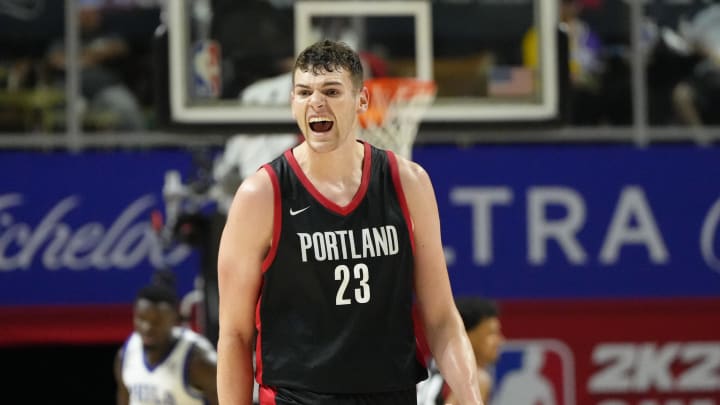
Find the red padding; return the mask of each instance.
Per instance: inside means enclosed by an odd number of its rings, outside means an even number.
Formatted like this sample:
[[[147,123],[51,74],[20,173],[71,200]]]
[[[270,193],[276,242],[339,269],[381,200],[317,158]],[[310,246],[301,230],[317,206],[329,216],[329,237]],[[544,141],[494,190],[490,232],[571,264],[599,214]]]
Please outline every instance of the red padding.
[[[0,335],[0,346],[43,344],[90,344],[121,343],[132,331],[132,304],[119,304],[117,305],[71,306],[40,306],[0,307],[0,323],[2,331]]]

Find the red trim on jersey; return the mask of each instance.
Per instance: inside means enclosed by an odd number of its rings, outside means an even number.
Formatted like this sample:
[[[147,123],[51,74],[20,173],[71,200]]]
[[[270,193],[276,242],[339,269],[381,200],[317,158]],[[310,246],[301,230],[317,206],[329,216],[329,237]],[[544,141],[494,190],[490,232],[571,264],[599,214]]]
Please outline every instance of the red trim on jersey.
[[[423,366],[427,368],[432,356],[427,339],[422,321],[419,314],[416,303],[414,303],[412,309],[412,316],[416,345],[416,357]]]
[[[442,386],[440,395],[443,400],[447,400],[449,396],[450,396],[452,392],[447,382],[444,382]]]
[[[386,151],[393,181],[401,209],[408,228],[408,232],[412,250],[414,256],[415,250],[414,234],[412,222],[407,202],[400,178],[399,169],[397,158],[391,150]],[[413,326],[416,344],[416,356],[419,362],[425,367],[429,365],[429,360],[432,356],[421,319],[417,309],[417,304],[413,304],[412,313]]]
[[[274,260],[278,248],[282,222],[282,207],[279,180],[276,173],[270,165],[266,164],[262,166],[270,178],[273,189],[273,230],[271,246],[262,264],[261,271],[265,273]],[[260,295],[257,301],[255,311],[256,328],[257,332],[256,343],[256,378],[260,383],[262,380],[263,365],[262,362],[262,327],[260,313],[260,308],[262,295]]]
[[[256,358],[256,379],[258,383],[262,383],[263,366],[262,359],[262,340],[261,338],[262,334],[260,313],[260,309],[261,295],[257,301],[255,314],[256,326],[257,333],[256,340],[255,354]]]
[[[323,195],[318,191],[302,170],[291,149],[285,152],[285,156],[289,163],[292,169],[306,189],[320,204],[332,211],[344,216],[352,212],[360,204],[366,193],[369,185],[371,170],[371,153],[370,144],[363,142],[364,148],[364,152],[362,174],[361,184],[349,204],[345,206],[340,206]]]
[[[262,272],[264,273],[272,263],[275,257],[279,243],[282,220],[282,208],[279,181],[277,175],[270,165],[266,164],[262,166],[270,178],[273,189],[273,203],[274,207],[273,214],[273,227],[272,242],[269,250],[262,264]]]
[[[407,225],[413,254],[415,254],[415,246],[413,226],[409,210],[400,177],[398,163],[395,155],[392,151],[386,150],[391,170],[392,178],[400,205]]]
[[[260,405],[276,405],[276,390],[272,388],[267,386],[261,385],[259,388],[259,401]]]

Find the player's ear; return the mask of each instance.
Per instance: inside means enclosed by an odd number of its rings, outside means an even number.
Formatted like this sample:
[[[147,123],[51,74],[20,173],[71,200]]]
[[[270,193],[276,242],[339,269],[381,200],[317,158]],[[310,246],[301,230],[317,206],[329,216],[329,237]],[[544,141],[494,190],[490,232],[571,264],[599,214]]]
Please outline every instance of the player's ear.
[[[369,92],[366,86],[365,87],[364,85],[359,94],[359,98],[358,113],[362,113],[366,112],[369,106],[370,98]]]

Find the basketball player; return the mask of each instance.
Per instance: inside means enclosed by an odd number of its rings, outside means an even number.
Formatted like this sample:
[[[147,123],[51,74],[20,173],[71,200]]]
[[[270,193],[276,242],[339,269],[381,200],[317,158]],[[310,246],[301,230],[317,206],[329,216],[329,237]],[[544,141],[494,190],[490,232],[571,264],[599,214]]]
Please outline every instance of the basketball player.
[[[493,379],[488,368],[495,364],[499,356],[500,349],[504,341],[504,337],[501,331],[498,308],[494,301],[478,297],[462,297],[455,300],[473,348],[477,364],[479,380],[479,388],[485,403],[489,403],[493,387]],[[453,404],[457,403],[455,396],[446,384],[442,384],[442,378],[434,367],[431,367],[431,375],[429,379],[418,385],[418,401],[419,405]]]
[[[117,403],[122,405],[161,404],[189,405],[194,404],[218,404],[216,384],[216,353],[210,342],[202,336],[188,329],[178,327],[179,315],[177,307],[178,301],[173,283],[168,280],[169,276],[167,272],[139,290],[134,306],[134,331],[117,354],[114,367],[114,371],[117,384]]]
[[[305,49],[295,61],[291,99],[292,113],[305,139],[245,180],[235,195],[222,236],[219,254],[220,330],[218,348],[218,389],[221,403],[248,405],[251,400],[253,364],[251,357],[255,341],[260,404],[302,404],[416,404],[416,383],[428,375],[417,356],[413,317],[414,301],[432,353],[461,405],[482,404],[474,355],[453,299],[442,250],[439,219],[433,188],[427,173],[417,164],[357,140],[358,114],[368,109],[369,95],[362,81],[363,73],[359,55],[342,42],[321,41]]]

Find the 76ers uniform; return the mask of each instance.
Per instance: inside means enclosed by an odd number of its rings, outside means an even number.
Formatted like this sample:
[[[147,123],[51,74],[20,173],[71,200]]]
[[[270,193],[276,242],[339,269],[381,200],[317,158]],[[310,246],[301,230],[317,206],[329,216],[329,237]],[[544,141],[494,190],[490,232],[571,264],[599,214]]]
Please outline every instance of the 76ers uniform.
[[[416,403],[415,384],[427,375],[417,356],[412,312],[413,300],[413,244],[408,209],[400,183],[396,158],[393,154],[364,143],[365,149],[361,185],[350,203],[342,208],[321,195],[305,175],[290,150],[264,167],[273,182],[275,200],[273,240],[271,249],[263,264],[263,284],[257,310],[257,379],[262,386],[260,396],[261,404],[349,404]]]
[[[450,393],[449,387],[444,380],[437,367],[436,363],[432,361],[429,367],[429,378],[417,384],[417,405],[444,405]]]
[[[211,345],[205,338],[188,329],[176,328],[173,332],[178,334],[177,341],[166,357],[153,367],[146,362],[141,338],[138,333],[133,333],[125,343],[122,354],[122,379],[129,392],[129,405],[192,405],[205,403],[201,393],[189,386],[187,379],[187,367],[190,354],[196,344],[205,345]]]

